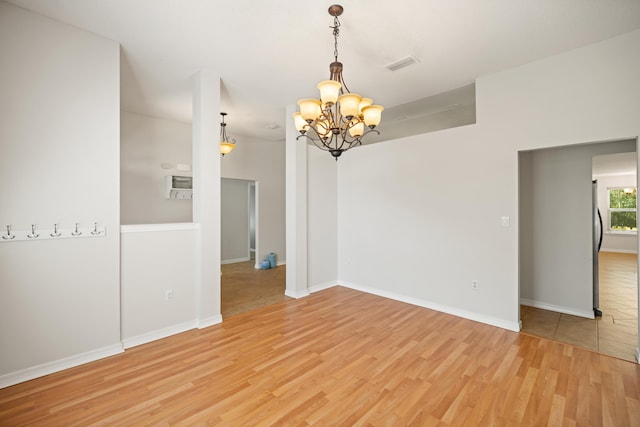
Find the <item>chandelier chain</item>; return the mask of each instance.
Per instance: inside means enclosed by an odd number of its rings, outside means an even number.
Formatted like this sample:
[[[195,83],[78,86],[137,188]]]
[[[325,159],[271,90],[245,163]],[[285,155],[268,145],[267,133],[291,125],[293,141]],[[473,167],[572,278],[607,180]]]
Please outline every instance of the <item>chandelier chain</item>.
[[[336,63],[338,60],[338,43],[337,39],[339,35],[339,31],[340,23],[337,16],[335,17],[334,18],[334,25],[329,27],[333,28],[334,44],[334,56]]]

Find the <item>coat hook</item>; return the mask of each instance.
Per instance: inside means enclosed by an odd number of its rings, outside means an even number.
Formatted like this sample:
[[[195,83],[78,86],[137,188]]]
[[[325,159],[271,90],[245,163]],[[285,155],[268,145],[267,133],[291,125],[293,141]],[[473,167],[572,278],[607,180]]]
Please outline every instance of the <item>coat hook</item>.
[[[11,240],[15,238],[15,235],[11,233],[11,225],[7,225],[6,228],[7,229],[7,233],[6,235],[2,235],[2,238],[5,240]]]
[[[79,224],[80,223],[75,223],[75,231],[71,233],[74,236],[79,236],[83,233],[78,230]]]
[[[54,224],[54,228],[53,233],[50,234],[51,237],[58,237],[62,234],[58,231],[58,224]]]
[[[94,224],[94,230],[90,233],[93,235],[97,235],[101,234],[101,231],[99,231],[97,226],[97,222],[95,223]]]
[[[26,236],[29,238],[38,238],[39,236],[39,234],[36,234],[35,231],[36,226],[37,225],[33,224],[31,226],[31,233]]]

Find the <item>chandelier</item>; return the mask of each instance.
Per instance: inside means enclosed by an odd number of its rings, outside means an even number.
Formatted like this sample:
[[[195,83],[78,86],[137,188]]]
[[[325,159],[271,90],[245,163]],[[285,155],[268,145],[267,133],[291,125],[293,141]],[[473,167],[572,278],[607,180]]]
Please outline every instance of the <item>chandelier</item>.
[[[383,106],[374,105],[372,100],[350,92],[344,81],[342,73],[343,65],[338,59],[337,39],[339,35],[340,23],[338,17],[343,13],[343,7],[339,5],[331,5],[328,10],[329,14],[334,17],[333,25],[334,49],[334,61],[330,65],[330,79],[318,83],[317,87],[320,92],[320,99],[300,99],[298,103],[300,111],[293,114],[295,127],[300,134],[297,139],[304,137],[313,142],[318,148],[330,152],[336,160],[345,151],[362,144],[362,138],[370,132],[380,133],[374,128],[380,123]]]
[[[222,121],[220,124],[220,141],[221,139],[220,146],[220,152],[222,156],[231,152],[235,147],[235,139],[230,139],[226,134],[226,124],[224,120],[227,113],[221,111]]]

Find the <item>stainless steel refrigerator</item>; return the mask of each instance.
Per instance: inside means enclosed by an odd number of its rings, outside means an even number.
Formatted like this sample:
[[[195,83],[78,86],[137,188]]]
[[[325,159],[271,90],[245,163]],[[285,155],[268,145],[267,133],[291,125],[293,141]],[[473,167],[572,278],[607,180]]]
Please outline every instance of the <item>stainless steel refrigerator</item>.
[[[599,263],[598,256],[601,248],[603,235],[603,224],[601,215],[598,206],[598,187],[597,180],[592,180],[592,212],[593,258],[593,305],[594,315],[598,317],[602,316],[602,312],[599,309]]]

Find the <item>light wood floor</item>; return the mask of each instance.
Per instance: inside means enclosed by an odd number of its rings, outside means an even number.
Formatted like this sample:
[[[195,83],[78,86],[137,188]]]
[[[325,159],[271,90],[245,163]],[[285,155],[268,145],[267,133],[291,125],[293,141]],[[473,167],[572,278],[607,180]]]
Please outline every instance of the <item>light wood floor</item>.
[[[619,253],[601,252],[599,256],[600,276],[600,308],[603,313],[602,318],[588,319],[525,306],[521,306],[522,331],[572,344],[631,361],[635,361],[638,344],[637,255]]]
[[[69,426],[214,425],[237,426],[305,425],[330,426],[410,426],[567,425],[640,426],[640,365],[540,337],[513,332],[337,286],[298,300],[285,301],[231,317],[221,324],[184,333],[129,349],[125,353],[0,390],[0,426]]]
[[[278,266],[272,269],[263,270],[255,269],[255,261],[249,261],[240,263],[226,264],[222,265],[221,288],[221,312],[223,319],[261,307],[290,299],[284,295],[286,286],[286,265]]]

